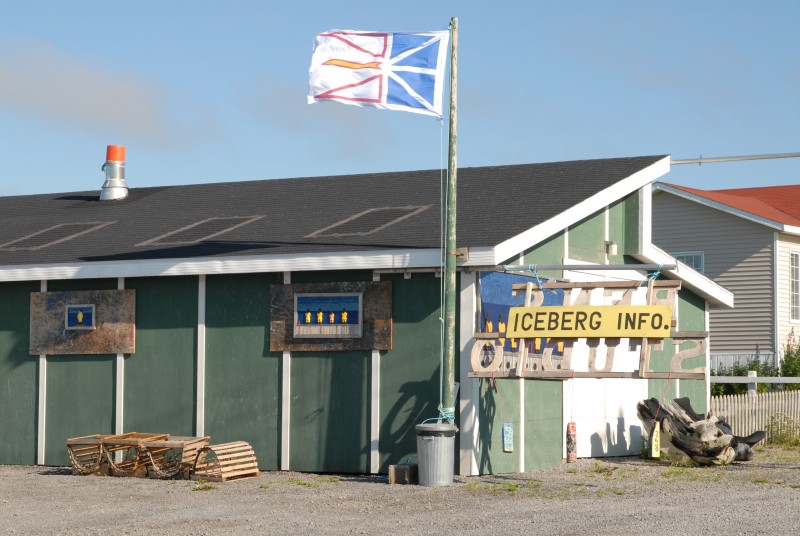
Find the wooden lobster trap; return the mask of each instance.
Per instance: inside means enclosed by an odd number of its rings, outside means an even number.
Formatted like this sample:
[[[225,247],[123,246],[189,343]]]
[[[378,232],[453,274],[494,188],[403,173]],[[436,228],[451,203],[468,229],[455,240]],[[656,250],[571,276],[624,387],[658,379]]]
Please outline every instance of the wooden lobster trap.
[[[111,436],[107,435],[97,434],[67,439],[66,445],[69,457],[71,462],[73,474],[108,474],[108,465],[105,461],[105,456],[102,443],[102,440]]]
[[[198,437],[188,436],[172,436],[166,439],[150,440],[144,441],[142,453],[147,467],[148,476],[152,478],[188,478],[192,470],[199,451],[208,445],[211,436]]]
[[[203,480],[219,482],[242,478],[257,477],[259,473],[256,457],[253,449],[249,443],[241,441],[207,446],[199,450],[196,458],[191,476],[192,480]]]
[[[132,432],[104,437],[101,442],[105,457],[110,467],[110,475],[115,476],[132,476],[143,477],[147,476],[145,449],[144,443],[150,441],[166,440],[171,436],[167,434],[162,434]]]

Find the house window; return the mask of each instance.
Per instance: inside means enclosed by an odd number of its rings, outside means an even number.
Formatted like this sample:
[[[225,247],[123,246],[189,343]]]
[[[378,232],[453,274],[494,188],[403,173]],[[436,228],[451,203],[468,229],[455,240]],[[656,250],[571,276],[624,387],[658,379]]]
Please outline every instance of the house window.
[[[791,304],[790,308],[792,321],[800,321],[800,252],[791,252],[790,269],[791,293]]]
[[[687,265],[700,273],[704,273],[704,252],[700,251],[691,251],[687,252],[677,252],[672,255],[679,261]]]

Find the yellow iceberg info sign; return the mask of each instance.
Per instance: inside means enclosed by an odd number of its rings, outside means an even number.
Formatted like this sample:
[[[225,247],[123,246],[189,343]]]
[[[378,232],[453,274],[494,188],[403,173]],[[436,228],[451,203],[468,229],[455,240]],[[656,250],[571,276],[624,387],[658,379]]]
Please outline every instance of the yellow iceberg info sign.
[[[508,338],[533,338],[546,337],[569,338],[638,338],[642,337],[655,338],[664,338],[670,336],[672,312],[672,307],[666,306],[648,305],[644,306],[561,306],[511,307],[505,335]]]

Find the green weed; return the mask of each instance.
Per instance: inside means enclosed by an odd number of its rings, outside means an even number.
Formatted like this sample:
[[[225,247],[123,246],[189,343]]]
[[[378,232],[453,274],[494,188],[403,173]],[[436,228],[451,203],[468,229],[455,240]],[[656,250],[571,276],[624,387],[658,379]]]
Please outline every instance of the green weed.
[[[191,491],[206,491],[216,489],[214,485],[205,480],[197,479]]]
[[[298,479],[298,478],[291,477],[287,479],[288,482],[293,483],[297,485],[311,488],[315,488],[319,487],[319,483],[315,482],[311,482]]]

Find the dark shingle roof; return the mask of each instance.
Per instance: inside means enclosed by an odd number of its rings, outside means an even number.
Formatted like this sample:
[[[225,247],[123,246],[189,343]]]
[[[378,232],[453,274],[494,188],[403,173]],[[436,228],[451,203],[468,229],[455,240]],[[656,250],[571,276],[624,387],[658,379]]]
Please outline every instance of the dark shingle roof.
[[[135,179],[129,179],[130,195],[124,200],[99,202],[99,191],[64,194],[0,197],[0,265],[55,264],[141,259],[349,252],[440,247],[440,172],[436,170],[144,188],[135,188]],[[550,218],[660,160],[663,156],[641,157],[460,169],[458,175],[458,245],[474,247],[496,245]]]

